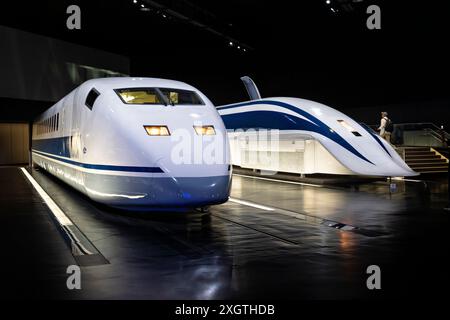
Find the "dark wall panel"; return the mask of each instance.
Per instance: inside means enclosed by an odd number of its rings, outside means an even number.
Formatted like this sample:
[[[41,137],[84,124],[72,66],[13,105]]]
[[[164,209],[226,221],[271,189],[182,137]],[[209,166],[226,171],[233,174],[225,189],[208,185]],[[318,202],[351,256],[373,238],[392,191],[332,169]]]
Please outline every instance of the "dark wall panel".
[[[119,55],[70,43],[63,41],[26,32],[6,27],[0,25],[0,97],[28,100],[47,101],[57,101],[69,92],[81,82],[94,77],[117,76],[129,74],[129,59]]]

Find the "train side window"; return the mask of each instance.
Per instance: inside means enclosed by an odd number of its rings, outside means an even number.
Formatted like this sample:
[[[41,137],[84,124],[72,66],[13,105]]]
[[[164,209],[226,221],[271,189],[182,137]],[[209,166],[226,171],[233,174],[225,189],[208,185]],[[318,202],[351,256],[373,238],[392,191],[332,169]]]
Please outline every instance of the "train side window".
[[[93,108],[94,104],[96,100],[100,94],[95,88],[92,88],[88,94],[86,98],[85,104],[91,111]]]
[[[56,122],[56,131],[60,130],[59,129],[59,113],[57,113]]]

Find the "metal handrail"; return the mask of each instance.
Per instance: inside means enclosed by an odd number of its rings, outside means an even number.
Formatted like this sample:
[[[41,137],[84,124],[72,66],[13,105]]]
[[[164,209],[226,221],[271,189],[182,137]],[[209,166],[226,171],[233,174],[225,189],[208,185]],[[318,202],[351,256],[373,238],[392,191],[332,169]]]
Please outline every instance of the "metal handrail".
[[[415,130],[420,130],[420,129],[424,130],[428,129],[440,135],[441,134],[443,133],[447,139],[450,139],[450,134],[435,124],[430,122],[425,122],[421,123],[402,123],[394,124],[394,128],[397,127],[402,127],[403,131],[408,130],[406,131]],[[367,126],[371,127],[372,129],[376,128],[375,129],[379,127],[379,125],[372,124]]]
[[[427,122],[421,123],[404,123],[394,124],[394,134],[398,129],[402,132],[409,131],[423,131],[427,135],[431,137],[438,142],[444,144],[442,145],[447,145],[448,141],[450,141],[450,134],[433,123]],[[378,127],[378,125],[369,125],[361,124],[369,127],[375,131]]]

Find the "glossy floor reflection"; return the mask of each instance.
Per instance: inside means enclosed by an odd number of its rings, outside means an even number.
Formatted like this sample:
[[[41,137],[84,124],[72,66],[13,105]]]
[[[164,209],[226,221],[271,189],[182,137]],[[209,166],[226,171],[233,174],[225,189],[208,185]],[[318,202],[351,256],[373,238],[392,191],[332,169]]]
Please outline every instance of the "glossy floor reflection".
[[[35,178],[107,259],[110,264],[82,268],[82,291],[67,295],[74,298],[101,299],[237,299],[267,298],[284,299],[406,298],[437,297],[450,283],[448,272],[449,251],[447,247],[447,230],[450,226],[450,216],[441,209],[446,203],[446,185],[438,182],[429,183],[426,189],[422,183],[397,182],[397,191],[391,193],[386,183],[363,184],[356,188],[334,188],[307,186],[268,181],[239,176],[233,178],[232,198],[250,201],[250,205],[231,202],[211,208],[209,216],[198,213],[182,214],[129,213],[111,210],[97,205],[45,173],[32,171]],[[311,220],[306,221],[295,216],[295,212],[309,216],[327,219],[379,232],[381,236],[367,236],[348,231],[337,230]],[[373,264],[380,265],[382,272],[382,291],[371,291],[366,288],[366,267]],[[252,202],[275,209],[269,210],[252,207]],[[30,192],[33,202],[40,202],[35,193]],[[61,250],[61,256],[67,256],[67,250]],[[18,187],[26,188],[25,182]],[[291,215],[282,211],[287,209]]]

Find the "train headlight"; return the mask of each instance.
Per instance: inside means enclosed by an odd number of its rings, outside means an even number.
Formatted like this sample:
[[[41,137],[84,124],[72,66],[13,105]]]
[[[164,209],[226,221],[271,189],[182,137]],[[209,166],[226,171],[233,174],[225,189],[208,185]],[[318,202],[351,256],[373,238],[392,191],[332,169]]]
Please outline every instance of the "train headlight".
[[[153,136],[170,136],[170,134],[169,130],[167,126],[144,126],[145,129],[148,135]]]
[[[194,129],[198,136],[199,135],[215,135],[216,133],[214,127],[215,126],[209,125],[205,126],[194,126]]]

